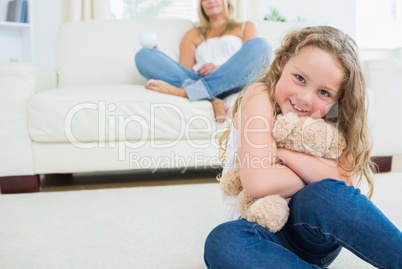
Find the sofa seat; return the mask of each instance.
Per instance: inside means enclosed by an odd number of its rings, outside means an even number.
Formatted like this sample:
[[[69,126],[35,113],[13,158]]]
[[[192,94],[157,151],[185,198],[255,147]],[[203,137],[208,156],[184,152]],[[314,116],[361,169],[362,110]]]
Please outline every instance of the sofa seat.
[[[32,140],[32,150],[35,174],[70,173],[121,170],[172,168],[205,167],[220,167],[218,138],[231,122],[219,124],[215,121],[211,103],[207,101],[190,102],[185,98],[160,93],[148,90],[142,85],[98,85],[96,86],[76,86],[56,88],[34,94],[28,100],[28,125],[29,135]],[[238,94],[234,94],[224,99],[228,104],[233,104]]]
[[[153,140],[210,139],[212,134],[224,125],[216,123],[210,101],[190,102],[185,98],[160,93],[145,89],[143,85],[103,85],[99,86],[86,86],[64,87],[38,93],[29,98],[28,104],[29,126],[29,133],[34,142],[68,142],[117,141],[121,140],[126,141]]]

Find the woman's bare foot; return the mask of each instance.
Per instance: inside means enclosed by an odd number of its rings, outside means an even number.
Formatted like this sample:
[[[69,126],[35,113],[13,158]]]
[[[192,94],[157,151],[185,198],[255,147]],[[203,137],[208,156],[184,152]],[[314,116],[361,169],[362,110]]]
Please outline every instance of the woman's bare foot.
[[[219,123],[223,123],[228,117],[231,111],[230,107],[229,106],[226,102],[221,99],[214,97],[216,98],[211,99],[210,101],[213,107],[213,108],[215,115],[216,121]]]
[[[158,92],[168,94],[174,95],[182,97],[187,97],[187,95],[184,89],[176,87],[168,83],[161,80],[158,80],[150,79],[145,86],[145,88]]]
[[[187,98],[187,95],[184,89],[176,87],[166,82],[159,80],[150,79],[145,86],[145,88],[158,92],[168,94],[174,95]],[[213,107],[214,112],[217,123],[224,123],[230,113],[230,108],[225,101],[215,97],[215,98],[211,99],[210,101]]]

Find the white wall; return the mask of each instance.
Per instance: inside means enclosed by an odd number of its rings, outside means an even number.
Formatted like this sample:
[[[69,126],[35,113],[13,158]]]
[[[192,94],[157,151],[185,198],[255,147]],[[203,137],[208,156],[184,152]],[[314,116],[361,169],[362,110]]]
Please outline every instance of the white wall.
[[[356,0],[343,0],[333,1],[311,0],[247,0],[241,0],[240,8],[242,9],[240,12],[242,19],[254,20],[263,19],[264,15],[270,12],[270,7],[276,8],[279,12],[280,15],[284,17],[290,22],[296,21],[298,17],[302,18],[316,25],[329,25],[340,29],[348,34],[353,38],[356,38]]]
[[[33,7],[32,18],[34,30],[34,47],[35,63],[36,65],[48,68],[55,69],[56,65],[56,43],[58,30],[62,22],[63,8],[63,0],[29,0],[34,1],[32,7]]]
[[[270,6],[277,8],[282,16],[286,17],[289,21],[293,21],[300,17],[314,24],[323,24],[336,27],[347,33],[356,40],[357,32],[357,17],[356,13],[357,0],[343,0],[333,1],[311,0],[285,0],[240,0],[240,15],[242,19],[255,20],[262,19],[266,13],[270,12]],[[55,68],[55,62],[57,33],[62,20],[63,10],[63,0],[30,0],[35,2],[34,9],[35,23],[34,42],[35,58],[36,64],[44,67]],[[368,51],[365,55],[369,58],[387,57],[395,51],[383,50],[379,52]]]
[[[358,12],[356,20],[357,40],[360,46],[361,47],[369,49],[388,48],[395,48],[402,47],[402,0],[356,0]]]

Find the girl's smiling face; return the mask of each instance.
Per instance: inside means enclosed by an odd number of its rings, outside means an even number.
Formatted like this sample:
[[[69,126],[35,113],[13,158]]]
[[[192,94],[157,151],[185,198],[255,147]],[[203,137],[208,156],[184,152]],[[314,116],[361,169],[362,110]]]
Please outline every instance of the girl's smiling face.
[[[324,117],[341,95],[341,87],[344,76],[344,72],[341,64],[336,56],[314,46],[308,46],[301,49],[298,55],[291,57],[282,67],[282,74],[275,88],[275,92],[276,100],[283,114],[291,112],[295,113],[299,116],[308,116],[314,118],[320,118]]]

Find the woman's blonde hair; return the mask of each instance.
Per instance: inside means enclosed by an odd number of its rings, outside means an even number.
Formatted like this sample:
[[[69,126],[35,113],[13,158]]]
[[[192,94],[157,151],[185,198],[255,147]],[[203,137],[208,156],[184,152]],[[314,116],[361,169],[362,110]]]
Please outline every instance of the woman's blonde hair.
[[[235,15],[235,7],[232,2],[232,0],[223,0],[224,9],[225,9],[226,20],[219,35],[220,36],[224,34],[227,31],[234,29],[239,26],[239,22],[236,20]],[[198,13],[199,17],[200,25],[198,29],[200,33],[204,38],[205,39],[207,39],[207,35],[211,28],[208,16],[205,13],[202,7],[202,0],[199,0]]]
[[[366,86],[357,46],[353,39],[346,34],[335,28],[327,26],[317,26],[315,27],[308,27],[291,31],[286,35],[282,41],[281,47],[275,52],[275,56],[267,73],[262,73],[257,81],[262,82],[266,84],[274,107],[274,117],[281,112],[275,97],[275,87],[281,75],[281,68],[286,64],[289,59],[298,54],[300,50],[308,46],[315,46],[329,53],[336,55],[342,66],[344,73],[344,77],[341,88],[342,93],[338,101],[327,114],[324,119],[335,124],[344,135],[346,140],[347,146],[344,151],[346,158],[350,163],[350,166],[339,164],[345,172],[344,176],[349,177],[356,173],[359,177],[357,182],[359,186],[364,175],[367,180],[370,189],[367,197],[371,198],[373,190],[373,172],[374,168],[370,158],[370,153],[372,146],[371,138],[368,131],[367,120],[367,99]],[[221,153],[222,161],[225,155],[227,140],[230,128],[220,137]],[[232,110],[232,119],[236,115],[246,89],[244,89],[240,94],[235,103]]]

